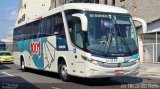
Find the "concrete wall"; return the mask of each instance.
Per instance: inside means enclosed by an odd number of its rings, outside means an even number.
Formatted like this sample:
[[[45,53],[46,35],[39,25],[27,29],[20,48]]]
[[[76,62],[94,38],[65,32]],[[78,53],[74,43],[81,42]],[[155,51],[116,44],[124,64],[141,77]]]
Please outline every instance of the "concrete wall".
[[[122,2],[119,1],[121,0],[116,0],[116,6],[123,7],[126,9],[128,9],[131,13],[132,15],[143,19],[147,22],[150,22],[160,18],[160,10],[157,9],[160,8],[160,0],[126,0]]]
[[[147,28],[148,32],[156,32],[160,31],[160,20],[159,20],[155,22],[153,22],[150,24],[148,24],[148,30]]]
[[[160,18],[160,14],[159,16],[160,10],[157,9],[160,8],[160,0],[124,0],[120,1],[122,0],[99,0],[100,5],[101,4],[105,4],[107,3],[109,5],[113,5],[113,2],[115,1],[115,6],[121,7],[126,9],[129,10],[132,15],[133,16],[138,17],[144,19],[147,23],[155,20]],[[64,1],[66,0],[56,0],[57,4],[57,6],[64,4],[65,3]]]
[[[19,8],[19,13],[17,19],[17,21],[16,26],[18,22],[25,14],[25,20],[32,19],[33,18],[37,19],[35,18],[38,17],[40,14],[45,12],[49,10],[51,6],[51,0],[19,0],[19,5],[20,3]]]

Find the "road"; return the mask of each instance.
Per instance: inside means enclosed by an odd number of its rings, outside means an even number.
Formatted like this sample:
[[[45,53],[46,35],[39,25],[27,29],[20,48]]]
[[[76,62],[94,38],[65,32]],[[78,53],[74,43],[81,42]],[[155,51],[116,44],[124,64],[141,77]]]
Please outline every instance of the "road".
[[[141,77],[115,77],[109,80],[110,79],[88,79],[78,78],[74,77],[71,82],[64,82],[59,79],[58,74],[48,72],[32,70],[31,69],[26,72],[22,72],[18,66],[14,64],[0,64],[0,89],[137,89],[142,88],[142,89],[146,88],[151,89],[159,89],[160,87],[160,79],[156,78],[146,78],[145,76]]]

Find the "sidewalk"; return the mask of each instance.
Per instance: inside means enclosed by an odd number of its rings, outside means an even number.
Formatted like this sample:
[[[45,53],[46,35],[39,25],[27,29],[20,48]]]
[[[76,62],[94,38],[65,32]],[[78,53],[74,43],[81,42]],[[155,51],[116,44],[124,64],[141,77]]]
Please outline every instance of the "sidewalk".
[[[160,78],[160,64],[144,63],[141,63],[140,66],[140,71],[138,75],[138,76],[145,77],[151,77]]]

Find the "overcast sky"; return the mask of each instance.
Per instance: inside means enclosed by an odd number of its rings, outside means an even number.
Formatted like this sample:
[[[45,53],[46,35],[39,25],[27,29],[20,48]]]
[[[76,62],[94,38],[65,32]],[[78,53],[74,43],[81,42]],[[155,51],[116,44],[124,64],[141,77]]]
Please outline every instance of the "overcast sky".
[[[8,38],[12,38],[13,31],[13,27],[14,27],[18,12],[18,1],[20,0],[0,0],[1,1],[0,4],[0,39]]]

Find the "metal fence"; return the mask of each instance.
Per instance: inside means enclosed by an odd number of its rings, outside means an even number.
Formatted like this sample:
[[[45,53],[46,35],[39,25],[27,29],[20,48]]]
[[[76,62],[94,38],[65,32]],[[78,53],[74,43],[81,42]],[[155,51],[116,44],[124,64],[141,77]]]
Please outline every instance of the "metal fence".
[[[147,43],[149,44],[144,44],[144,48],[143,52],[142,56],[143,54],[143,62],[156,63],[160,63],[160,43]],[[141,47],[142,47],[142,46],[141,45]]]

